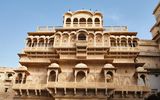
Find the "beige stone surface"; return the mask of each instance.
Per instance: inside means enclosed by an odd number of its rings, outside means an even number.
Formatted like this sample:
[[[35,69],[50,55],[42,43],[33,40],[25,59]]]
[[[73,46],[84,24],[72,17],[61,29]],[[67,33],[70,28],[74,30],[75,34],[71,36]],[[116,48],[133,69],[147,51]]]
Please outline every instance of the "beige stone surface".
[[[153,40],[144,40],[140,39],[136,36],[137,32],[129,32],[127,26],[113,26],[103,27],[103,14],[97,11],[95,12],[84,10],[80,10],[72,12],[71,11],[64,13],[64,22],[62,27],[45,26],[37,27],[37,30],[34,32],[29,32],[26,41],[25,47],[22,52],[18,54],[20,58],[20,65],[18,68],[10,70],[10,73],[13,73],[13,78],[7,83],[6,77],[1,77],[1,90],[0,99],[7,100],[78,100],[82,99],[87,100],[134,100],[141,100],[145,97],[152,91],[160,91],[160,86],[154,83],[160,81],[159,75],[160,69],[160,51],[159,47],[160,43],[159,34],[159,25],[159,6],[157,6],[154,12],[154,14],[158,20],[151,30],[153,34]],[[0,69],[0,75],[2,76],[6,69]],[[10,84],[8,86],[8,91],[4,93],[6,84]]]

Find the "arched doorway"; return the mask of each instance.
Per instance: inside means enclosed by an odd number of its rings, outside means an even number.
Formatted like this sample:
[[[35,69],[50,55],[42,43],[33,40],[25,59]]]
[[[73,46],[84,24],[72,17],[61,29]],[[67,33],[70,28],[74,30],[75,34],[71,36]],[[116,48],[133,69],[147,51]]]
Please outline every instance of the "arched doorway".
[[[86,35],[82,33],[81,32],[78,36],[78,40],[86,40]]]
[[[55,71],[51,71],[49,77],[49,81],[54,82],[56,81],[56,72]]]
[[[84,82],[86,77],[86,76],[84,71],[78,71],[76,77],[76,82]]]

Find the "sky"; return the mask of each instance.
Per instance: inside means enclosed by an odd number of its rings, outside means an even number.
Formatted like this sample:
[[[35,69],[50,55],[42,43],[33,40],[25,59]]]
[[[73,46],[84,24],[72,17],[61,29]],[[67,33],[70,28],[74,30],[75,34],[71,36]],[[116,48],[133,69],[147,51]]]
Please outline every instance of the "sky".
[[[0,66],[3,67],[16,67],[20,64],[18,62],[19,60],[18,53],[21,53],[25,45],[25,40],[27,36],[27,32],[31,32],[35,31],[37,26],[62,26],[63,22],[63,14],[69,10],[73,11],[83,9],[94,11],[98,10],[99,11],[103,14],[104,26],[128,26],[129,31],[138,32],[138,33],[137,37],[141,39],[152,39],[150,31],[151,27],[155,24],[155,19],[152,13],[157,4],[158,4],[159,0],[1,0],[0,5],[0,37],[1,35],[0,42]]]

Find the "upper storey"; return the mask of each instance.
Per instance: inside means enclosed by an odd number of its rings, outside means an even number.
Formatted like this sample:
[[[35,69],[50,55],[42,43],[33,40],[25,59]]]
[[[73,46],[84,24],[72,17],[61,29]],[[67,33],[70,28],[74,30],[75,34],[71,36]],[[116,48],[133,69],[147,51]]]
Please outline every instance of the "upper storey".
[[[103,15],[99,12],[94,12],[86,10],[79,10],[74,12],[68,11],[68,12],[64,14],[64,18],[63,27],[66,28],[102,28],[103,26]]]

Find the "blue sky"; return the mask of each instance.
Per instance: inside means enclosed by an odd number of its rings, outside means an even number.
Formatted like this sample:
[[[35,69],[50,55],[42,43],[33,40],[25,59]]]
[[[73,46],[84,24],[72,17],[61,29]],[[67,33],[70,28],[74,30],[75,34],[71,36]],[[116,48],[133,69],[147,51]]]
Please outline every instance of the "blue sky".
[[[27,36],[27,32],[35,31],[36,27],[39,26],[49,25],[56,26],[61,26],[62,24],[62,17],[65,12],[69,10],[73,11],[81,9],[90,9],[93,11],[97,10],[102,12],[104,16],[104,25],[107,26],[125,25],[128,26],[130,32],[131,31],[138,32],[138,37],[144,39],[151,39],[151,34],[149,31],[155,22],[154,16],[151,14],[158,3],[159,0],[1,0],[0,5],[0,37],[1,35],[0,44],[0,66],[2,66],[17,67],[19,58],[17,54],[21,52],[24,47],[25,39]]]

